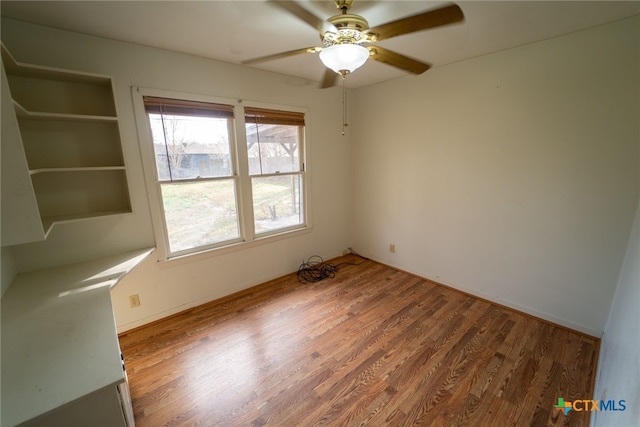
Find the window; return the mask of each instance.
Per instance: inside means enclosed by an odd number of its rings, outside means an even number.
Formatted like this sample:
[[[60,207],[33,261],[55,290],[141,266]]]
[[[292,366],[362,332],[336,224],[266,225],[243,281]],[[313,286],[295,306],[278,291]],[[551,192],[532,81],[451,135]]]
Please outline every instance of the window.
[[[197,100],[159,96],[153,91],[136,88],[144,113],[144,128],[148,131],[140,134],[148,139],[143,155],[145,162],[145,168],[152,202],[158,209],[152,216],[162,259],[235,244],[306,228],[304,138],[305,120],[304,112],[220,102]]]
[[[251,178],[254,216],[254,225],[256,233],[263,233],[300,224],[304,223],[302,197],[302,180],[304,169],[300,154],[300,143],[303,139],[304,114],[252,108],[245,108],[245,121],[249,168]]]

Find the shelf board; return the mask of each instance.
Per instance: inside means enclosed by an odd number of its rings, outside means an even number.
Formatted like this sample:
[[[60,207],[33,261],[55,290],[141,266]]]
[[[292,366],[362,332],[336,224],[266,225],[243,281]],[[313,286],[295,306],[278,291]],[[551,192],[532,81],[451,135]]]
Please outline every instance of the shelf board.
[[[111,77],[104,75],[77,71],[45,66],[23,63],[16,60],[2,43],[1,47],[2,59],[7,74],[27,77],[84,83],[105,86],[111,86]]]
[[[96,218],[108,216],[130,214],[133,212],[130,209],[128,210],[94,212],[70,215],[58,216],[54,216],[42,217],[43,226],[47,234],[54,225],[58,224],[74,222],[93,219]]]
[[[52,168],[43,168],[33,169],[29,171],[30,175],[45,173],[73,172],[82,172],[105,171],[111,171],[126,170],[125,166],[121,165],[116,166],[107,166],[85,167],[74,167]]]
[[[22,106],[17,101],[13,100],[14,107],[16,111],[16,116],[20,119],[43,120],[70,121],[96,122],[111,123],[117,123],[117,117],[113,116],[104,116],[60,113],[38,112],[29,111]]]

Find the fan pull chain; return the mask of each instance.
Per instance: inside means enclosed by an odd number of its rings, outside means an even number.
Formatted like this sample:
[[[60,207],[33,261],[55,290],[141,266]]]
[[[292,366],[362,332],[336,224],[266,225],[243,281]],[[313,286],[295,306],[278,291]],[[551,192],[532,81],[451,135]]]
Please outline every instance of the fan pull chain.
[[[348,125],[347,120],[347,99],[346,78],[346,73],[342,73],[343,89],[343,121],[342,136],[346,135],[345,134],[345,130]]]

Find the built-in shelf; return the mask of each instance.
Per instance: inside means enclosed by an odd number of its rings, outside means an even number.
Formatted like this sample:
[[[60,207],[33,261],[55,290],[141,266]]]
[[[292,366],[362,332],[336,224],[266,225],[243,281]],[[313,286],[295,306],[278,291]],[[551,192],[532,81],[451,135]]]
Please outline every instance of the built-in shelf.
[[[48,173],[71,172],[78,172],[101,171],[125,170],[125,166],[103,166],[101,167],[81,167],[55,168],[48,168],[34,169],[30,169],[30,174]]]
[[[12,139],[9,155],[27,163],[26,168],[13,167],[12,175],[3,174],[3,224],[2,246],[44,239],[53,225],[58,223],[132,212],[111,80],[108,76],[53,68],[17,62],[4,46],[2,45],[3,76],[3,126],[6,116],[8,121],[17,122],[17,132],[3,132],[3,158],[5,154],[5,138]],[[16,229],[43,229],[28,233],[21,231],[6,236],[5,230],[12,228],[11,222],[21,222],[24,211],[28,217],[40,217],[40,224],[24,224]],[[18,192],[9,190],[5,192],[4,179],[15,179],[22,184]],[[29,178],[32,189],[25,189],[25,175]],[[10,105],[13,117],[4,108]],[[5,204],[11,204],[13,209],[7,208],[5,217]],[[22,196],[14,200],[14,193]]]
[[[106,116],[82,114],[61,113],[47,112],[36,112],[28,110],[15,100],[13,102],[16,112],[17,117],[20,119],[43,120],[56,121],[60,121],[64,122],[69,121],[94,122],[112,122],[117,123],[117,117],[111,116]]]

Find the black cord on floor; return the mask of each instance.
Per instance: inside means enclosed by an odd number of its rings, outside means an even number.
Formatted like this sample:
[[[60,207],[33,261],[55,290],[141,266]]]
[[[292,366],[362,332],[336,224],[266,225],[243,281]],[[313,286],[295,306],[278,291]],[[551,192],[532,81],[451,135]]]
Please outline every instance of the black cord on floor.
[[[338,268],[335,264],[329,263],[325,263],[323,259],[317,255],[315,255],[310,257],[307,261],[303,261],[299,268],[297,273],[298,281],[302,283],[318,282],[326,278],[333,278],[338,270]]]
[[[350,247],[349,249],[350,253],[362,258],[362,261],[358,263],[350,262],[343,262],[337,265],[335,264],[325,262],[320,256],[316,255],[311,256],[307,261],[303,261],[299,268],[297,273],[298,281],[301,283],[308,283],[317,282],[327,278],[334,278],[340,267],[344,265],[358,265],[368,260],[369,259],[354,252]]]

